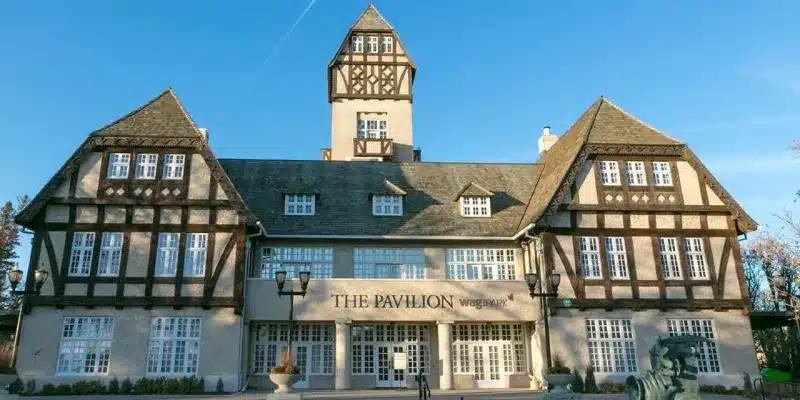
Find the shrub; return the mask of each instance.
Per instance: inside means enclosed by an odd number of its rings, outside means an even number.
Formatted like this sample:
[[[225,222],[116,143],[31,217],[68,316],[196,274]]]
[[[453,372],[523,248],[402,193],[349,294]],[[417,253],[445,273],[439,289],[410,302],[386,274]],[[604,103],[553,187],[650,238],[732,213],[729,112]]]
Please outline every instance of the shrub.
[[[584,393],[597,393],[598,389],[594,374],[594,370],[592,366],[586,367],[586,375],[584,385]]]
[[[72,394],[72,389],[70,384],[62,383],[55,387],[55,390],[53,394],[58,395],[67,395]]]
[[[127,394],[131,393],[133,389],[133,385],[129,377],[126,377],[122,382],[121,386],[120,387],[120,394]]]
[[[106,394],[106,388],[102,381],[96,380],[90,381],[82,380],[73,383],[70,388],[69,393],[75,395]],[[59,389],[60,387],[63,385],[59,385]],[[65,384],[67,386],[71,386],[66,384]]]
[[[564,365],[563,361],[557,354],[553,360],[553,365],[548,368],[548,374],[566,374],[570,373],[570,369]]]
[[[107,390],[109,394],[119,394],[120,392],[120,383],[117,377],[115,377],[109,382],[108,389],[109,390]]]
[[[584,391],[584,382],[581,376],[578,372],[577,370],[572,373],[574,374],[573,375],[572,380],[570,384],[571,386],[571,391],[577,393],[583,393]]]
[[[7,389],[10,395],[11,394],[22,394],[24,390],[25,387],[23,382],[18,376],[18,378],[14,380],[11,384],[8,385]]]
[[[216,384],[216,392],[219,393],[223,393],[224,391],[224,383],[221,377],[219,377]]]
[[[271,369],[271,373],[295,374],[297,370],[293,363],[293,361],[291,357],[291,353],[289,349],[286,349],[280,352],[280,360],[277,366],[276,366]]]
[[[42,395],[52,395],[56,393],[56,387],[52,384],[48,383],[43,386],[41,392]],[[29,391],[25,393],[32,394],[36,391]]]
[[[205,391],[205,383],[204,378],[200,378],[197,383],[196,385],[195,392],[198,393],[204,393]]]
[[[612,394],[615,393],[625,393],[627,389],[625,383],[609,382],[611,381],[605,381],[599,384],[599,391],[602,393]]]
[[[35,379],[31,379],[25,383],[25,393],[28,394],[34,394],[36,391],[36,384]]]
[[[154,384],[152,379],[146,378],[144,377],[137,380],[133,385],[132,389],[133,393],[138,394],[150,394],[154,393]]]
[[[743,384],[744,391],[748,392],[753,390],[752,381],[749,373],[747,372],[746,371],[743,375],[744,386]]]

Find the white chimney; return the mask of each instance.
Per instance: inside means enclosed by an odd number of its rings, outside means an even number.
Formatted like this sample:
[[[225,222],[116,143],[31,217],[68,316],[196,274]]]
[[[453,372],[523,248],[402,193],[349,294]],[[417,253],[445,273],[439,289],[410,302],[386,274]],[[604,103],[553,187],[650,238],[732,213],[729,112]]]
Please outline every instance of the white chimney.
[[[201,135],[205,140],[207,143],[209,139],[208,131],[206,128],[198,128],[198,130]]]
[[[545,126],[542,131],[542,135],[538,140],[539,154],[541,155],[552,147],[558,140],[558,136],[551,134],[551,130],[549,126]]]

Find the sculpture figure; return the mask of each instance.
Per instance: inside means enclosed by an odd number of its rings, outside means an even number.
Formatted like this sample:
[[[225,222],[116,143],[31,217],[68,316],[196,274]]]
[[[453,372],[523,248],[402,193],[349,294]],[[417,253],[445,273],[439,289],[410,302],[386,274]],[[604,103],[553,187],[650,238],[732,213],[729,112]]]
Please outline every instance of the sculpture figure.
[[[709,340],[700,336],[692,335],[681,335],[664,339],[660,337],[650,351],[651,361],[651,368],[641,379],[631,376],[626,379],[627,392],[629,400],[699,400],[699,384],[697,380],[699,361],[698,356],[700,344]]]

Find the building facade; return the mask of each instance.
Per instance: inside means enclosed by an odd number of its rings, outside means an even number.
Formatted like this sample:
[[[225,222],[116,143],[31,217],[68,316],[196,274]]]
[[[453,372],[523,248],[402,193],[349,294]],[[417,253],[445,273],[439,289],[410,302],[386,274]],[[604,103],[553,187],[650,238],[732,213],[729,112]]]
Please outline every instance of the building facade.
[[[540,161],[534,164],[504,164],[421,162],[421,150],[413,148],[412,119],[414,64],[393,28],[371,4],[352,26],[328,68],[331,142],[319,161],[216,159],[211,149],[207,130],[196,127],[171,90],[89,136],[18,217],[19,223],[35,232],[26,289],[32,289],[34,268],[51,273],[40,295],[25,298],[17,368],[23,379],[34,378],[38,384],[121,377],[199,375],[212,388],[221,377],[227,390],[272,388],[267,375],[289,340],[289,298],[278,296],[273,274],[286,270],[292,286],[302,270],[313,273],[307,295],[294,303],[293,355],[304,377],[296,386],[312,389],[414,387],[414,375],[424,373],[433,388],[541,388],[548,364],[559,363],[580,371],[592,365],[599,380],[621,380],[649,369],[649,348],[657,337],[691,332],[712,339],[701,351],[700,380],[702,384],[742,385],[742,373],[757,374],[738,237],[758,227],[684,143],[656,130],[601,96],[559,137],[546,128],[539,139]],[[556,299],[531,298],[524,277],[529,271],[538,273],[544,287],[551,272],[563,277]]]

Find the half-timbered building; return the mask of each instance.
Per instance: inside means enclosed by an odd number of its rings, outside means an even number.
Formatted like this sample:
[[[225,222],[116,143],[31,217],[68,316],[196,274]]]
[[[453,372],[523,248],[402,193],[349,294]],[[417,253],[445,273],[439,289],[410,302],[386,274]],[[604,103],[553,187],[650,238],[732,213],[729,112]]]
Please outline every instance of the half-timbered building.
[[[196,375],[212,386],[222,377],[227,390],[272,387],[267,376],[289,339],[289,298],[278,296],[274,273],[285,270],[292,286],[303,270],[313,274],[307,294],[294,302],[293,355],[303,377],[297,388],[336,389],[415,386],[414,375],[422,373],[435,388],[540,388],[548,365],[559,362],[579,371],[593,365],[599,380],[621,380],[649,369],[649,347],[657,337],[693,332],[711,340],[701,348],[699,373],[701,384],[741,385],[742,373],[757,373],[738,239],[758,226],[683,142],[642,122],[601,96],[559,137],[546,128],[538,139],[540,161],[530,164],[422,162],[412,134],[413,81],[416,68],[395,30],[371,4],[352,26],[328,67],[328,98],[331,105],[331,146],[322,150],[322,160],[216,159],[206,129],[197,128],[170,89],[135,111],[90,134],[17,219],[35,233],[26,283],[32,290],[34,269],[43,268],[51,275],[40,295],[26,297],[19,343],[18,373],[41,384],[93,378]],[[534,271],[547,293],[549,275],[562,276],[557,299],[531,298],[525,276]]]

